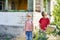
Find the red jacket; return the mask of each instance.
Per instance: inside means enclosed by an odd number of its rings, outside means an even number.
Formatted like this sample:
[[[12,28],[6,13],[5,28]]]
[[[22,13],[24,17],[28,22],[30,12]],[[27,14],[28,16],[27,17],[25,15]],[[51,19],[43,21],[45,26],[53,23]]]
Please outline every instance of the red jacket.
[[[46,30],[47,26],[50,22],[49,18],[41,18],[39,21],[40,27],[42,30]]]

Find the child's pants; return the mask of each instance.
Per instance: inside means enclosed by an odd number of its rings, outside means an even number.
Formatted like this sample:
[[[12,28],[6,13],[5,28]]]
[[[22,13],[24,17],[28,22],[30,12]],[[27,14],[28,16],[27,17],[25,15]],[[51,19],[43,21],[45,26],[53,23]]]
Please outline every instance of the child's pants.
[[[47,40],[47,37],[45,32],[39,30],[39,34],[40,36],[39,40]]]
[[[26,40],[32,40],[32,31],[26,31]]]

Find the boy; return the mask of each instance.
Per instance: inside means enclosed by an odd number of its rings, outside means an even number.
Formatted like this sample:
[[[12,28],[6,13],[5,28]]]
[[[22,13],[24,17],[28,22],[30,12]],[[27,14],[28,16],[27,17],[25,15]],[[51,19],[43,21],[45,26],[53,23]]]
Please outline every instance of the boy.
[[[33,25],[31,18],[32,17],[29,13],[27,16],[27,19],[25,23],[25,30],[26,36],[26,40],[32,40],[32,37]]]
[[[39,21],[40,29],[42,30],[39,30],[39,35],[43,37],[39,37],[41,38],[38,40],[47,40],[46,33],[46,29],[47,27],[50,23],[50,21],[48,17],[47,16],[46,12],[42,12],[42,17]]]
[[[50,21],[48,17],[47,16],[46,12],[42,12],[42,17],[39,21],[40,29],[43,31],[45,31],[47,27],[50,23]]]

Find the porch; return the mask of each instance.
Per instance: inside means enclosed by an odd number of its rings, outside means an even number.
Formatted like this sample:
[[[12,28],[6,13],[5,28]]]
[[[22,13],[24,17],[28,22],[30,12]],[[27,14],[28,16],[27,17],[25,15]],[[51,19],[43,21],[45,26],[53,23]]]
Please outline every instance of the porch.
[[[33,11],[33,0],[0,0],[0,11],[13,11],[11,12],[15,11],[14,12],[16,11],[20,12],[18,11]]]

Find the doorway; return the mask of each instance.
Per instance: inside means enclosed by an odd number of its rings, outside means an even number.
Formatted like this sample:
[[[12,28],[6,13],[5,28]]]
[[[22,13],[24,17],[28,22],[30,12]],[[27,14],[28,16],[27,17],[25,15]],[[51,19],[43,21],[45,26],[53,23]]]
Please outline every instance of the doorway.
[[[28,6],[27,8],[28,3],[27,0],[18,0],[18,8],[16,9],[21,10],[27,10]]]
[[[11,5],[11,10],[27,10],[28,6],[27,8],[28,4],[28,0],[9,0],[9,5]]]

